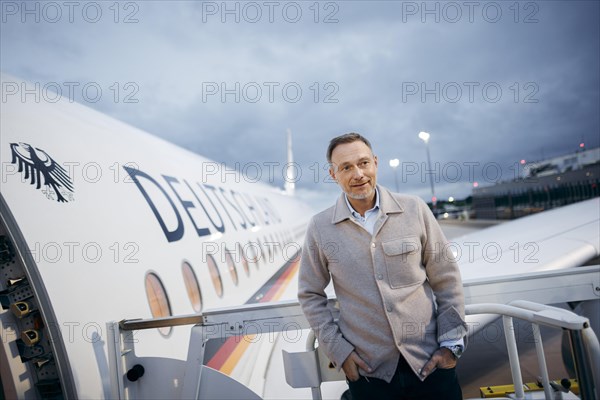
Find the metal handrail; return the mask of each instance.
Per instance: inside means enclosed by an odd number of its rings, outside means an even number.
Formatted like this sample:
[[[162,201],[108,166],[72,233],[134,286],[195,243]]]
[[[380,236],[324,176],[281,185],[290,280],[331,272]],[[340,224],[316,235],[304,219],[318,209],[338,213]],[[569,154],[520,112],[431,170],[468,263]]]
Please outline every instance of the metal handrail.
[[[244,334],[244,328],[249,326],[258,327],[266,332],[273,332],[290,329],[308,329],[309,325],[297,301],[287,301],[276,303],[256,304],[206,311],[201,314],[145,320],[125,320],[115,324],[108,332],[114,331],[115,336],[112,341],[116,344],[122,342],[122,348],[115,346],[112,350],[111,369],[113,377],[117,385],[114,389],[115,397],[125,397],[126,382],[121,378],[128,365],[141,361],[135,358],[134,341],[124,338],[118,339],[118,335],[131,335],[133,330],[154,328],[166,326],[193,325],[188,352],[188,364],[182,392],[182,397],[194,397],[200,389],[204,344],[208,339]],[[574,313],[563,309],[525,301],[514,301],[508,304],[485,303],[467,305],[465,311],[467,315],[482,314],[495,314],[503,317],[507,345],[516,398],[525,399],[512,318],[517,318],[531,323],[536,343],[536,350],[546,399],[552,399],[553,395],[548,376],[539,325],[545,325],[564,329],[570,332],[581,396],[583,400],[595,399],[594,382],[600,382],[598,375],[600,355],[600,345],[596,336],[589,326],[589,320]],[[315,335],[311,333],[307,342],[307,351],[314,351]],[[329,299],[329,304],[333,312],[337,311],[336,306],[337,299]],[[319,387],[313,388],[313,397],[318,398],[320,392]]]
[[[598,386],[600,370],[597,363],[590,360],[600,360],[600,345],[597,337],[589,325],[589,320],[570,311],[554,307],[522,300],[516,300],[506,305],[489,303],[466,305],[465,310],[466,315],[483,314],[493,314],[502,315],[511,370],[516,399],[525,399],[524,391],[512,318],[517,318],[531,323],[536,344],[536,352],[546,399],[553,399],[543,348],[539,324],[567,330],[570,334],[571,344],[574,355],[577,376],[582,400],[599,399]]]

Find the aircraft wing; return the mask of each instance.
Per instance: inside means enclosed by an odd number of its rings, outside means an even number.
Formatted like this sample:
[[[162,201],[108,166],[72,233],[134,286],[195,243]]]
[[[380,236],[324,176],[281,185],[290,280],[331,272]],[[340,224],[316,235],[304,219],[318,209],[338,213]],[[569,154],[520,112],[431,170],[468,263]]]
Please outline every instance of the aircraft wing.
[[[501,224],[459,237],[452,242],[452,250],[459,263],[463,281],[467,283],[476,279],[495,278],[512,275],[577,267],[600,255],[600,197],[546,211]]]

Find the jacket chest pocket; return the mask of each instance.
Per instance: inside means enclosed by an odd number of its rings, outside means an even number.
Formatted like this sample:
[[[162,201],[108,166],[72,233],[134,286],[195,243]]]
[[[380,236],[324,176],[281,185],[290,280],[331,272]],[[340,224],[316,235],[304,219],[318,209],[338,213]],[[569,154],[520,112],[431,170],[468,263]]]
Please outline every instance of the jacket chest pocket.
[[[411,236],[382,243],[386,267],[390,286],[395,289],[397,288],[406,287],[421,283],[425,280],[426,274],[421,262],[421,244],[418,236]]]

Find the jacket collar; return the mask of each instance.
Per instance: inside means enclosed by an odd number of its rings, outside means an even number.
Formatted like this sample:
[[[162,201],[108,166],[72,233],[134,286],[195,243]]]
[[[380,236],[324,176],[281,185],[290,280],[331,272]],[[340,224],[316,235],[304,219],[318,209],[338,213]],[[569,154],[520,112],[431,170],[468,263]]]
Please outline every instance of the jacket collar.
[[[401,205],[388,189],[382,186],[377,185],[379,196],[379,203],[380,209],[383,214],[398,213],[404,211]],[[347,219],[350,219],[351,213],[347,206],[344,193],[342,192],[335,204],[333,212],[332,224],[336,224]]]

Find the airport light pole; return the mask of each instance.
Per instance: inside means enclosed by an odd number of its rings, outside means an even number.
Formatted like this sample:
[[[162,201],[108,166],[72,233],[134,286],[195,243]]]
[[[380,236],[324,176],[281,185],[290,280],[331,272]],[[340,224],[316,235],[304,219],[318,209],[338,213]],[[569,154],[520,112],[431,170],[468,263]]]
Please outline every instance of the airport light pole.
[[[397,172],[397,167],[398,167],[400,163],[399,159],[396,158],[389,161],[390,168],[391,167],[392,167],[394,171],[395,183],[396,192],[399,192],[399,188]]]
[[[435,197],[433,172],[431,168],[431,161],[430,157],[429,144],[430,134],[426,132],[422,131],[418,134],[419,138],[424,141],[426,145],[426,149],[428,166],[428,172],[430,175],[430,182],[432,198],[432,207],[435,212],[436,208],[437,198]]]

